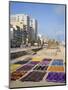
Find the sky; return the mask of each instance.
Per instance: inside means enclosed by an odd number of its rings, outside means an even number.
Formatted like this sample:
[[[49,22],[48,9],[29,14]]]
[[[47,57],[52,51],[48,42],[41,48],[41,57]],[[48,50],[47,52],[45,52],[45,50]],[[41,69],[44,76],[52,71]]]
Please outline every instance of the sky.
[[[11,16],[13,14],[26,14],[30,16],[31,18],[35,18],[37,20],[38,24],[38,34],[42,35],[43,37],[47,37],[61,41],[65,41],[65,5],[61,4],[63,5],[51,4],[45,4],[35,3],[31,3],[21,2],[23,3],[19,2],[10,2],[10,12]]]

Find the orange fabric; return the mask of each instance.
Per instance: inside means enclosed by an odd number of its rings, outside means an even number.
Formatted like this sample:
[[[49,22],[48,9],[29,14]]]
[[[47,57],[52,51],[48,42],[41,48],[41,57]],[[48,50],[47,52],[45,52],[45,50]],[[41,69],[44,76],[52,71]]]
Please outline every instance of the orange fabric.
[[[48,71],[55,72],[57,71],[62,72],[64,71],[64,67],[62,66],[50,66],[48,69]]]

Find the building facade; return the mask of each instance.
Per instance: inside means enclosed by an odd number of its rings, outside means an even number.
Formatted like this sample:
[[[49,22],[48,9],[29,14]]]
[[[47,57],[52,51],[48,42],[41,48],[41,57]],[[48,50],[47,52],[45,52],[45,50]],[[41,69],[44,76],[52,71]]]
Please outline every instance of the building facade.
[[[15,26],[19,26],[23,31],[25,25],[27,31],[28,29],[29,31],[29,19],[30,19],[28,15],[20,14],[16,14],[14,15],[10,15],[10,24]]]
[[[13,28],[13,30],[17,30],[18,31],[14,31],[15,33],[16,34],[12,36],[19,35],[17,34],[20,33],[18,34],[22,36],[20,36],[18,36],[22,38],[22,42],[21,43],[22,45],[27,43],[28,40],[28,43],[33,43],[33,41],[36,42],[37,38],[37,20],[33,19],[31,19],[28,15],[22,14],[17,14],[13,15],[10,15],[10,24]],[[21,35],[20,32],[22,33]],[[16,29],[14,29],[14,28],[15,28]],[[15,37],[14,38],[15,40]]]
[[[37,24],[37,20],[35,19],[31,19],[30,25],[32,28],[32,32],[33,30],[32,35],[35,42],[36,42],[37,38],[37,29],[38,25]]]

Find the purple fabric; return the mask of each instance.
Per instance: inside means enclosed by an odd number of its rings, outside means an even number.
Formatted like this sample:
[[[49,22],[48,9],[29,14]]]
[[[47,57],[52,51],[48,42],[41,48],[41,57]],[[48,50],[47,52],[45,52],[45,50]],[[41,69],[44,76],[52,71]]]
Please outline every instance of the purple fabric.
[[[47,77],[46,78],[47,81],[50,82],[55,82],[64,83],[66,78],[65,75],[65,73],[63,72],[49,72]]]
[[[33,71],[29,73],[29,74],[20,80],[22,81],[24,81],[22,82],[27,81],[37,82],[41,81],[46,73],[47,72],[41,72]]]
[[[15,71],[27,71],[32,69],[34,67],[31,65],[25,65],[20,68]]]
[[[50,61],[43,61],[39,63],[41,64],[39,65],[49,65]]]
[[[43,59],[40,63],[40,65],[49,65],[50,61],[52,60],[50,59],[45,59],[47,58]]]
[[[53,59],[48,59],[44,58],[43,61],[51,61]]]
[[[35,65],[39,63],[39,61],[31,61],[27,64]]]

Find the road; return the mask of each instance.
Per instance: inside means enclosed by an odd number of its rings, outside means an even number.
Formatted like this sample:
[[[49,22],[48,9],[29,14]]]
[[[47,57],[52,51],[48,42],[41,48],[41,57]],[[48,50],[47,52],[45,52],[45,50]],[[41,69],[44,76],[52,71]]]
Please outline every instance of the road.
[[[32,46],[31,47],[19,48],[13,48],[11,49],[10,47],[10,53],[13,53],[23,51],[34,49],[40,48],[42,47]]]

